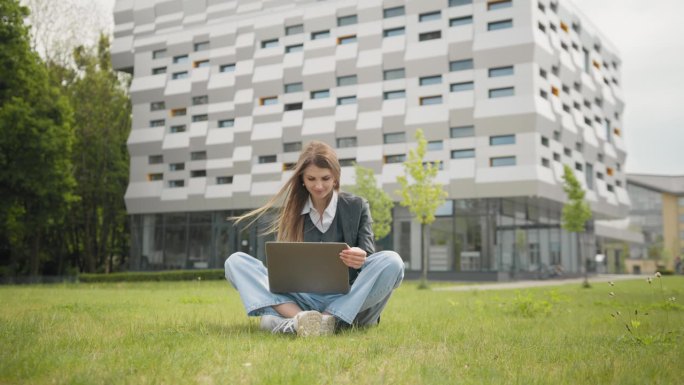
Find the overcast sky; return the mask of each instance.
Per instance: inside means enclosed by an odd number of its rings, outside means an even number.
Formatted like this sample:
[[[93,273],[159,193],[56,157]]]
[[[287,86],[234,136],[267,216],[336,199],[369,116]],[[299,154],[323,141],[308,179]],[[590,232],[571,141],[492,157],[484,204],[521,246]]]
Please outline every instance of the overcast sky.
[[[626,105],[622,130],[626,141],[628,154],[626,169],[629,173],[675,174],[684,175],[684,138],[684,43],[684,24],[681,20],[684,10],[684,0],[558,0],[562,2],[572,1],[597,28],[619,51],[622,61],[622,84]],[[97,0],[105,11],[113,9],[114,0]]]

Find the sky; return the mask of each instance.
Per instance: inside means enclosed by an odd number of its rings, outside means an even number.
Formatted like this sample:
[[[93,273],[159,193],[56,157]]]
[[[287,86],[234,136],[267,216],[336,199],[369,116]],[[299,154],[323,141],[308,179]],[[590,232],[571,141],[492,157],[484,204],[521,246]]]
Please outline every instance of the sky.
[[[622,86],[626,105],[621,129],[627,146],[627,159],[625,168],[628,173],[642,173],[666,175],[684,175],[684,122],[684,41],[684,25],[681,21],[681,16],[684,12],[684,0],[558,0],[562,2],[572,1],[591,23],[618,49],[622,62]],[[103,11],[113,10],[114,0],[80,0],[99,2]]]

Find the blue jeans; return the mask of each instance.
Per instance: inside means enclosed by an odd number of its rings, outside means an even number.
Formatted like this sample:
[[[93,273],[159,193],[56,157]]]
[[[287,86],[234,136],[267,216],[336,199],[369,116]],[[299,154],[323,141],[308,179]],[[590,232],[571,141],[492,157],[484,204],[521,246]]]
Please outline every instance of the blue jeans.
[[[338,319],[350,324],[361,326],[377,324],[381,313],[388,301],[392,291],[400,285],[404,274],[404,265],[399,255],[392,251],[381,251],[368,256],[348,294],[329,294],[295,293],[276,294],[269,291],[267,270],[261,261],[242,252],[233,253],[225,262],[226,279],[238,290],[248,316],[280,315],[271,307],[285,303],[295,303],[303,310],[313,310],[330,313]]]

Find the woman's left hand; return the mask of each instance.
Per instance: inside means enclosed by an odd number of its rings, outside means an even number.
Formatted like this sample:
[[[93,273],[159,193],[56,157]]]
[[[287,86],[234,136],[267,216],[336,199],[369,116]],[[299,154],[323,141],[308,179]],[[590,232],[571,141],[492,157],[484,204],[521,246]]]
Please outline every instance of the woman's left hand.
[[[352,247],[344,250],[340,253],[340,257],[344,264],[349,267],[356,269],[360,269],[365,262],[367,254],[365,251],[357,247]]]

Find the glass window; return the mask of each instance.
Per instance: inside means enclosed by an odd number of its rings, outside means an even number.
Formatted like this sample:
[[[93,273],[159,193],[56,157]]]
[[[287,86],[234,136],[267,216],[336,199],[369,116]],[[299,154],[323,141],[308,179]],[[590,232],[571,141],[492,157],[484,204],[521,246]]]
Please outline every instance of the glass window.
[[[174,125],[169,128],[169,132],[172,133],[179,133],[186,132],[186,125]]]
[[[275,155],[265,155],[263,156],[259,156],[258,159],[258,163],[260,164],[273,163],[277,162],[277,156]]]
[[[340,168],[341,167],[352,167],[356,161],[356,159],[354,158],[346,158],[342,159],[339,159]]]
[[[166,53],[167,53],[166,49],[162,49],[158,50],[154,50],[152,53],[152,55],[153,59],[157,59],[166,57]]]
[[[405,136],[405,132],[399,132],[397,133],[392,133],[384,134],[383,137],[383,143],[385,144],[400,143],[404,143],[406,140]]]
[[[199,42],[194,44],[194,51],[201,51],[206,50],[210,48],[210,44],[209,41],[204,41],[206,42]]]
[[[337,100],[337,105],[345,105],[356,104],[357,100],[356,101],[356,96],[347,96],[345,97],[339,97]]]
[[[171,116],[175,117],[178,116],[185,116],[187,113],[187,109],[185,108],[177,108],[171,110]]]
[[[457,159],[474,158],[475,156],[475,149],[471,148],[472,149],[469,149],[451,150],[451,158],[453,159]]]
[[[348,76],[343,76],[337,77],[337,86],[344,86],[353,85],[357,84],[357,76],[355,75],[350,75]]]
[[[291,45],[286,47],[285,52],[288,53],[300,52],[303,51],[303,44],[294,44],[296,45]]]
[[[268,40],[265,40],[261,42],[261,48],[268,48],[277,47],[278,45],[278,39],[272,39]]]
[[[159,164],[163,163],[163,155],[152,155],[148,156],[148,164]]]
[[[298,142],[293,142],[283,143],[283,152],[296,152],[301,151],[302,147],[302,142],[300,141]]]
[[[431,76],[421,77],[419,80],[419,85],[422,86],[438,84],[442,83],[442,79],[441,75],[434,75],[436,76]]]
[[[298,24],[298,25],[287,26],[285,29],[286,36],[287,35],[291,35],[300,34],[304,32],[304,27],[302,24]]]
[[[233,176],[220,176],[216,178],[216,184],[232,184],[233,182]]]
[[[303,90],[303,84],[300,82],[296,83],[284,84],[284,92],[286,93],[290,93],[299,92]]]
[[[173,73],[172,78],[173,80],[182,79],[188,78],[189,75],[187,71],[183,71],[181,72]]]
[[[405,91],[403,90],[399,90],[395,91],[390,91],[384,92],[384,100],[400,99],[405,98]]]
[[[400,69],[385,70],[383,74],[383,79],[386,80],[403,79],[405,76],[405,70],[402,68],[398,68]]]
[[[457,83],[451,84],[450,88],[451,92],[460,92],[472,90],[474,89],[474,83],[472,82],[460,82],[462,83]]]
[[[514,75],[514,67],[512,66],[506,66],[504,67],[490,68],[488,72],[489,76],[489,77],[493,77],[506,76]]]
[[[436,140],[434,141],[428,141],[427,146],[427,150],[430,151],[438,151],[443,150],[443,141],[441,140]]]
[[[299,102],[295,103],[293,103],[285,104],[284,109],[284,111],[291,111],[298,110],[302,110],[303,106],[303,103]]]
[[[190,177],[193,178],[202,177],[206,177],[206,170],[192,170],[191,173]]]
[[[384,163],[388,164],[395,163],[401,163],[405,161],[406,159],[406,155],[404,154],[399,154],[397,155],[386,155],[384,158]]]
[[[405,34],[405,28],[403,27],[399,27],[397,28],[387,29],[383,31],[383,37],[387,37],[400,36]]]
[[[450,62],[450,70],[451,72],[467,70],[473,69],[473,59],[466,59],[462,60],[459,60]]]
[[[542,166],[549,168],[550,167],[550,163],[549,159],[546,158],[542,158]]]
[[[429,21],[438,20],[441,18],[441,12],[439,11],[435,11],[433,12],[423,13],[419,15],[419,22],[425,22]]]
[[[167,69],[166,67],[156,67],[158,68],[153,68],[152,73],[153,75],[164,74],[166,73]]]
[[[453,18],[449,20],[449,26],[452,27],[459,26],[468,25],[472,24],[472,16],[464,16],[466,17],[461,17]]]
[[[219,120],[218,125],[219,128],[226,128],[233,127],[234,125],[234,120],[232,119],[226,119],[224,120]]]
[[[493,98],[506,97],[513,96],[515,95],[514,88],[515,87],[505,87],[507,88],[503,88],[491,89],[489,91],[489,98]]]
[[[594,170],[593,165],[589,163],[585,163],[585,178],[587,186],[589,189],[593,189],[593,180]]]
[[[208,97],[207,95],[204,95],[200,96],[196,96],[192,98],[192,105],[201,105],[208,104]]]
[[[542,136],[541,139],[541,144],[546,147],[549,147],[549,139],[546,137]]]
[[[206,160],[207,158],[207,152],[205,151],[193,151],[195,152],[191,152],[191,160]]]
[[[168,185],[169,188],[179,188],[184,187],[184,180],[169,180]]]
[[[277,104],[278,100],[278,98],[276,97],[265,97],[260,99],[260,105],[264,106],[273,105]]]
[[[163,180],[163,173],[151,173],[147,175],[147,180],[150,181],[159,181]]]
[[[465,5],[472,4],[472,0],[449,0],[449,7],[452,7]]]
[[[201,60],[193,63],[193,67],[196,68],[206,68],[210,66],[210,61],[208,60]]]
[[[357,15],[347,15],[349,16],[338,17],[337,20],[337,26],[341,27],[342,26],[357,24],[358,20],[357,19]]]
[[[504,20],[492,22],[488,23],[488,31],[492,31],[497,30],[512,28],[513,27],[513,23],[512,19],[506,19],[508,20]]]
[[[175,56],[173,59],[173,63],[176,64],[181,64],[186,63],[190,60],[189,59],[188,55],[178,55],[180,56]]]
[[[494,10],[512,7],[512,0],[503,0],[499,1],[489,2],[487,5],[487,10]]]
[[[337,148],[341,148],[356,147],[357,145],[357,137],[345,137],[341,138],[337,138],[336,141]]]
[[[330,37],[330,31],[328,30],[324,30],[322,31],[312,32],[311,37],[312,40],[314,40],[326,38]]]
[[[501,135],[497,136],[490,136],[490,140],[489,141],[491,146],[500,145],[508,145],[515,144],[516,140],[515,135]]]
[[[169,170],[172,171],[181,171],[185,169],[185,164],[183,163],[173,163],[169,164]]]
[[[450,130],[450,137],[453,138],[474,137],[474,126],[460,126],[458,127],[451,127]]]
[[[319,90],[317,91],[313,91],[310,93],[311,99],[320,99],[327,98],[331,95],[330,94],[329,90]]]
[[[560,162],[561,161],[561,157],[559,153],[555,153],[554,151],[553,156],[554,161],[556,161]]]
[[[151,120],[149,124],[151,128],[152,127],[161,127],[165,125],[165,120],[163,119],[158,119],[156,120]]]
[[[154,111],[163,110],[165,109],[165,103],[164,101],[160,101],[158,102],[154,102],[150,103],[150,111]]]
[[[193,115],[192,118],[192,122],[200,122],[207,121],[208,119],[208,115],[206,114],[200,114],[198,115]]]
[[[490,158],[490,166],[493,167],[514,166],[516,165],[516,157],[514,156],[507,156],[505,157],[498,157]]]
[[[426,32],[419,34],[419,41],[426,41],[430,40],[439,39],[441,38],[441,31],[432,31],[430,32]]]
[[[442,96],[437,95],[439,96],[433,96],[421,97],[419,101],[420,106],[421,105],[435,105],[442,104]]]
[[[383,10],[383,16],[384,18],[388,18],[397,17],[405,15],[405,8],[402,6],[398,6],[400,7],[396,7],[388,8]]]
[[[235,70],[235,64],[233,63],[229,64],[221,65],[219,68],[220,73],[221,72],[234,72]]]
[[[352,35],[348,36],[338,37],[338,45],[342,45],[356,43],[357,41],[356,35]]]

